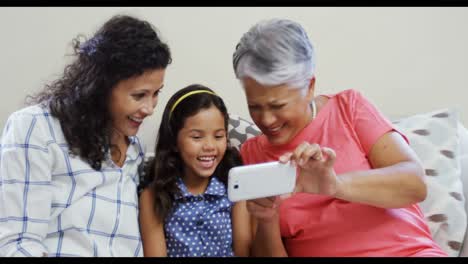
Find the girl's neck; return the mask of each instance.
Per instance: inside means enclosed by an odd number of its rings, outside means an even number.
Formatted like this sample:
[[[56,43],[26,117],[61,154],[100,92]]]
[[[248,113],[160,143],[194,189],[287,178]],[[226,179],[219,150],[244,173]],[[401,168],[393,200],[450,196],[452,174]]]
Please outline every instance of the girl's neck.
[[[198,195],[203,194],[206,190],[208,186],[210,179],[210,177],[207,178],[203,177],[185,175],[182,179],[189,192],[193,195]]]

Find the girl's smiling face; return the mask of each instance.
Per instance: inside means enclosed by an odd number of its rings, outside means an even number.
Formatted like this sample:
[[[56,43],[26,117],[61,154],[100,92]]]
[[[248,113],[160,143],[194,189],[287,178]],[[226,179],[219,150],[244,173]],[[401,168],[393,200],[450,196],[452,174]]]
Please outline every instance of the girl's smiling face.
[[[183,128],[179,132],[177,138],[177,146],[180,156],[184,163],[184,179],[190,181],[197,181],[202,180],[207,182],[214,172],[224,156],[227,146],[227,132],[225,128],[225,122],[224,117],[220,110],[213,105],[208,108],[202,109],[199,112],[185,120]]]

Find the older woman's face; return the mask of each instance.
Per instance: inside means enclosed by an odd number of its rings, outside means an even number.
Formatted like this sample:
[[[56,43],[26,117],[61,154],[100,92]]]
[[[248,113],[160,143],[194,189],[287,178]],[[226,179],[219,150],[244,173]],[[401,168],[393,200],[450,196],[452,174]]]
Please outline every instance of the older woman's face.
[[[295,137],[311,120],[311,110],[309,104],[313,94],[313,86],[302,89],[293,88],[287,85],[271,86],[265,86],[260,84],[251,78],[244,78],[242,82],[244,86],[250,115],[255,123],[268,139],[271,144],[278,145],[287,143]]]

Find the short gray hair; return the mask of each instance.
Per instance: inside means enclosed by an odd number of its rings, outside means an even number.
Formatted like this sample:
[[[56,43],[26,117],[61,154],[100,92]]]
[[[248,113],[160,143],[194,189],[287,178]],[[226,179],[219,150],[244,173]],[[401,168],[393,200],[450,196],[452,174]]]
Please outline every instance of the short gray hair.
[[[296,88],[303,88],[307,87],[315,72],[315,56],[313,46],[301,25],[293,21],[285,19],[273,19],[269,20],[263,20],[251,27],[249,31],[244,34],[239,42],[233,55],[233,65],[236,78],[241,79],[248,76],[263,85],[277,85],[286,84]]]

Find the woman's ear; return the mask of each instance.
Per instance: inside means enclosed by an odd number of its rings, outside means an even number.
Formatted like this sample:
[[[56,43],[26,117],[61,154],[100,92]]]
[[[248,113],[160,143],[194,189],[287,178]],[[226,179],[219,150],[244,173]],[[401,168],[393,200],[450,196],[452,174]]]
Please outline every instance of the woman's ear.
[[[308,100],[309,101],[310,101],[314,98],[315,82],[315,77],[312,77],[309,83],[309,85],[307,89],[307,93],[306,96]]]

